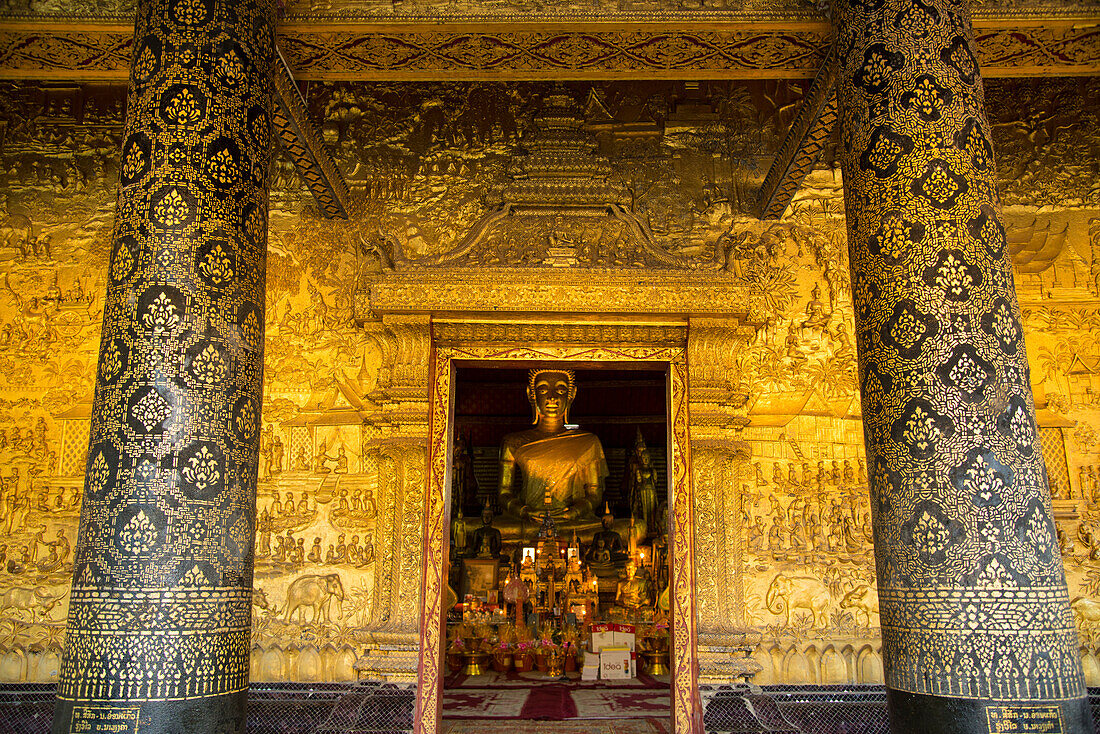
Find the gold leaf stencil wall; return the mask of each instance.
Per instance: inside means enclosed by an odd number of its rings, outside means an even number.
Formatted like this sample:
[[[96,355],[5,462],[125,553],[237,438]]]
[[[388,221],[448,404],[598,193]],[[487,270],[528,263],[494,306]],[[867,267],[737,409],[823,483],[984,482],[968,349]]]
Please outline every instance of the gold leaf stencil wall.
[[[359,675],[409,680],[415,672],[427,411],[427,320],[373,317],[370,289],[393,270],[450,273],[482,268],[581,270],[594,284],[621,272],[700,273],[753,287],[759,311],[735,336],[700,336],[698,352],[716,363],[699,373],[744,403],[746,453],[706,445],[710,425],[694,425],[697,552],[727,560],[697,577],[702,678],[715,681],[733,676],[706,647],[720,648],[747,627],[759,682],[877,682],[882,675],[841,185],[829,148],[781,222],[758,222],[747,211],[802,94],[800,84],[635,83],[311,85],[307,103],[354,194],[350,221],[321,220],[287,157],[274,161],[268,272],[264,419],[257,521],[252,675],[257,680],[351,680]],[[0,576],[0,681],[55,680],[85,469],[94,482],[98,466],[85,467],[88,421],[119,162],[117,152],[126,90],[115,86],[11,84],[0,87]],[[1062,548],[1091,684],[1100,679],[1100,381],[1100,109],[1082,101],[1100,98],[1096,81],[994,81],[987,83],[1002,191]],[[577,121],[568,134],[590,169],[575,173],[576,197],[611,207],[616,216],[584,217],[518,212],[551,196],[533,177],[551,98]],[[510,201],[518,215],[503,221],[491,216]],[[135,518],[131,542],[141,543],[142,524]]]

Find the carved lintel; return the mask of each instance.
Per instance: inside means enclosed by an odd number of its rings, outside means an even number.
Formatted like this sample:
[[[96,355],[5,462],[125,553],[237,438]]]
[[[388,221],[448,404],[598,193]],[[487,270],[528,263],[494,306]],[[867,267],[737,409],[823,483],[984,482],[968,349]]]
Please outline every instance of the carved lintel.
[[[830,35],[827,21],[784,24],[784,31],[765,24],[741,23],[702,27],[695,20],[604,26],[586,18],[576,23],[526,28],[521,23],[461,25],[434,22],[429,25],[352,23],[329,27],[319,23],[285,22],[280,29],[280,43],[298,80],[402,80],[607,79],[798,78],[811,78],[826,55]],[[132,23],[0,22],[0,78],[124,81],[128,74],[133,32]],[[977,56],[985,77],[1092,75],[1100,73],[1100,35],[1094,26],[1074,18],[1057,18],[1038,23],[1008,18],[988,18],[976,25]]]
[[[278,52],[273,77],[273,85],[277,102],[273,116],[273,122],[283,148],[291,158],[316,201],[321,212],[328,218],[347,218],[348,187],[330,154],[324,147],[319,133],[310,119],[305,102],[282,53]]]
[[[816,75],[782,144],[763,183],[758,199],[758,214],[760,219],[779,219],[791,202],[806,175],[814,164],[837,122],[837,111],[835,89],[837,58],[834,45]]]
[[[742,318],[753,310],[756,296],[744,282],[722,273],[647,272],[636,274],[577,268],[513,269],[466,268],[424,271],[407,270],[387,273],[371,282],[357,294],[356,312],[363,321],[367,315],[416,312],[454,315],[466,313],[491,314],[567,314],[566,319],[595,314],[640,314],[682,317],[686,314],[722,315],[728,318]]]

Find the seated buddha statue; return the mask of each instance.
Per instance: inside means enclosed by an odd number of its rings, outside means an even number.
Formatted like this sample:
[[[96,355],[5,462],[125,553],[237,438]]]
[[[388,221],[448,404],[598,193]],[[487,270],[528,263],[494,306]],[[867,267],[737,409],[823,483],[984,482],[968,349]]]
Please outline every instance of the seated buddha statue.
[[[620,580],[616,595],[616,604],[628,610],[632,615],[636,615],[640,609],[652,606],[653,602],[653,591],[652,582],[646,568],[638,569],[632,560],[626,565],[626,577]]]
[[[472,541],[469,545],[468,556],[475,558],[487,558],[492,559],[501,557],[502,544],[500,531],[493,527],[494,513],[487,507],[483,509],[481,519],[483,525],[473,532]]]
[[[605,505],[605,514],[601,522],[601,530],[595,533],[586,553],[585,560],[597,575],[604,576],[611,574],[618,575],[618,569],[623,567],[629,556],[621,535],[613,528],[615,520]]]
[[[506,435],[500,450],[501,474],[499,488],[499,500],[504,512],[497,525],[507,539],[517,539],[533,534],[547,516],[553,519],[558,534],[563,538],[575,531],[582,539],[591,536],[601,525],[595,511],[602,499],[604,483],[608,470],[602,444],[594,434],[567,426],[568,411],[576,394],[575,376],[571,370],[541,369],[529,371],[527,394],[535,413],[534,428]],[[512,487],[518,466],[523,481],[517,490]]]

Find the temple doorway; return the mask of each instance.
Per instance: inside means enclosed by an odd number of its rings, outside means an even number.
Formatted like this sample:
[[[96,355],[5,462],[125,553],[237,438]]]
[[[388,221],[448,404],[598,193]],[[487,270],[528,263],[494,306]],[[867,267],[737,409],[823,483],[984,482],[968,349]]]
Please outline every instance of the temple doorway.
[[[621,732],[658,732],[670,729],[670,565],[668,537],[669,433],[668,368],[662,364],[578,366],[539,364],[457,366],[454,375],[448,538],[446,632],[443,640],[442,731],[463,731],[467,725],[542,720],[578,725],[599,719]],[[554,413],[555,397],[544,412],[541,396],[558,388],[569,408],[558,426],[546,429],[544,413]]]

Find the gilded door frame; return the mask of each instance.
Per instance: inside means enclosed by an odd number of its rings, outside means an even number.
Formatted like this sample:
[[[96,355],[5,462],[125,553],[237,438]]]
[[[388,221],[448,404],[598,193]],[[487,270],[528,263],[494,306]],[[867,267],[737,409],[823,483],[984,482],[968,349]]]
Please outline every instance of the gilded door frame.
[[[414,733],[435,734],[440,729],[442,673],[441,643],[445,622],[442,615],[443,573],[448,551],[450,463],[455,369],[458,364],[545,362],[565,362],[599,364],[665,364],[669,421],[670,490],[669,495],[671,582],[673,673],[670,698],[673,731],[680,734],[701,734],[702,716],[698,684],[698,662],[696,639],[693,485],[691,480],[686,349],[679,347],[643,347],[569,346],[524,347],[491,345],[453,346],[434,347],[431,364],[428,484],[425,495],[423,551],[422,608]]]

